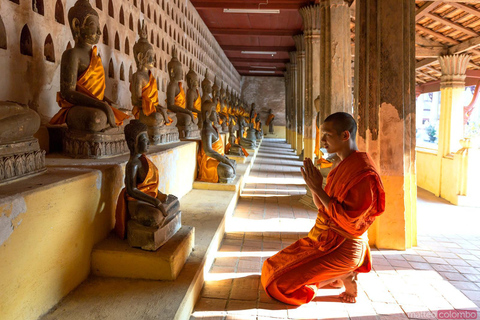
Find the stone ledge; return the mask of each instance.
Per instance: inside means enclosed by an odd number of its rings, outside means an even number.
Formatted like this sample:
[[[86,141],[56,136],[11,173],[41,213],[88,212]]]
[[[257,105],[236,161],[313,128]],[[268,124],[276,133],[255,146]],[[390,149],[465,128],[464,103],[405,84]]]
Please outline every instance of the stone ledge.
[[[93,248],[92,257],[92,274],[100,276],[154,280],[175,280],[183,267],[194,246],[194,227],[184,226],[159,249],[152,252],[134,248],[131,248],[126,240],[122,240],[113,234],[110,234],[108,238],[98,244]]]

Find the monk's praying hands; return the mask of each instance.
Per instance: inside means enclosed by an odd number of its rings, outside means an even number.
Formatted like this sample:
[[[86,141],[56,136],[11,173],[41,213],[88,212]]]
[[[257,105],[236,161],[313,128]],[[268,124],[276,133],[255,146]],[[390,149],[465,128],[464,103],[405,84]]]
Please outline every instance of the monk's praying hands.
[[[304,165],[301,169],[302,175],[308,187],[312,192],[317,189],[322,187],[323,181],[323,177],[318,168],[315,167],[311,159],[307,158],[303,161]]]

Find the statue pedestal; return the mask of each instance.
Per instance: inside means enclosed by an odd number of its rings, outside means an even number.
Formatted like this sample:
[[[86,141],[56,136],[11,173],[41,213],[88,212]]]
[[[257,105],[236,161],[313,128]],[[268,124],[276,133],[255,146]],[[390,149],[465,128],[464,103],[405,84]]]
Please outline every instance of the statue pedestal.
[[[4,144],[0,144],[0,183],[11,181],[20,178],[45,171],[45,151],[41,150],[37,139],[32,138],[27,140],[19,142]]]
[[[179,140],[179,131],[176,126],[172,125],[168,126],[157,127],[153,126],[148,126],[148,133],[150,141],[153,145],[157,145],[180,141]]]
[[[155,251],[167,242],[181,227],[181,211],[178,211],[165,225],[160,228],[158,227],[146,227],[133,220],[129,220],[127,226],[127,236],[128,242],[131,247],[135,247],[150,251]]]
[[[200,136],[200,131],[197,125],[195,124],[193,124],[189,126],[177,126],[180,140],[181,139],[186,139],[199,138]]]
[[[112,132],[105,133],[99,132],[94,133],[70,130],[67,129],[63,141],[63,152],[67,155],[74,158],[91,158],[96,159],[115,156],[127,153],[128,149],[125,139],[122,127],[117,128]]]
[[[238,165],[238,163],[241,163],[242,164],[246,162],[247,157],[246,156],[242,156],[238,155],[227,154],[228,158],[236,161]]]
[[[92,271],[94,275],[112,277],[154,280],[175,280],[182,269],[194,246],[194,227],[183,226],[179,231],[164,244],[161,248],[156,251],[146,251],[130,247],[127,242],[120,239],[112,234],[106,239],[94,247],[92,253]]]

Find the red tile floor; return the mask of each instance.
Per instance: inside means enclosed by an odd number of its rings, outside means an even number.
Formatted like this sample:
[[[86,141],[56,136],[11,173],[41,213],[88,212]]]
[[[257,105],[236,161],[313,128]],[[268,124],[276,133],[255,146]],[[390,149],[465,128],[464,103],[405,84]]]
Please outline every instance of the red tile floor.
[[[267,258],[299,238],[305,236],[313,225],[316,213],[297,202],[306,191],[299,168],[302,164],[285,141],[264,139],[261,147],[233,216],[227,223],[225,237],[210,271],[206,276],[204,287],[190,320],[205,319],[346,319],[443,319],[447,318],[466,319],[480,318],[480,209],[457,207],[421,189],[418,190],[418,247],[405,251],[381,250],[373,249],[374,269],[368,274],[359,274],[359,294],[356,304],[343,303],[337,298],[342,289],[320,289],[315,300],[301,307],[290,306],[273,300],[266,295],[259,281],[262,263]],[[456,313],[439,313],[440,310],[473,310],[468,316]]]

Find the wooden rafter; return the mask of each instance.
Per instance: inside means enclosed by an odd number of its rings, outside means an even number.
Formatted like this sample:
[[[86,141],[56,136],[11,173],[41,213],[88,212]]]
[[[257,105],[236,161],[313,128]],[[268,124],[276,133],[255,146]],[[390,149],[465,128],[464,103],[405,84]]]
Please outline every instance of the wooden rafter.
[[[480,36],[480,34],[469,28],[465,27],[462,25],[445,18],[433,13],[427,13],[426,12],[425,17],[431,18],[433,20],[450,27],[454,29],[462,32],[468,35],[473,36],[475,37]]]
[[[433,8],[439,4],[439,2],[437,1],[426,1],[426,2],[423,6],[416,10],[415,15],[415,21],[417,21],[421,19],[425,16],[425,14],[429,13]]]
[[[455,7],[462,10],[467,13],[471,14],[477,17],[480,17],[480,11],[476,9],[469,6],[465,5],[461,3],[449,3],[450,6]]]
[[[416,29],[425,33],[433,36],[443,41],[447,42],[451,44],[459,44],[460,42],[444,35],[441,33],[434,31],[419,24],[416,24]]]
[[[416,72],[421,75],[425,77],[427,77],[433,80],[438,80],[438,78],[433,76],[421,71],[417,70]]]

